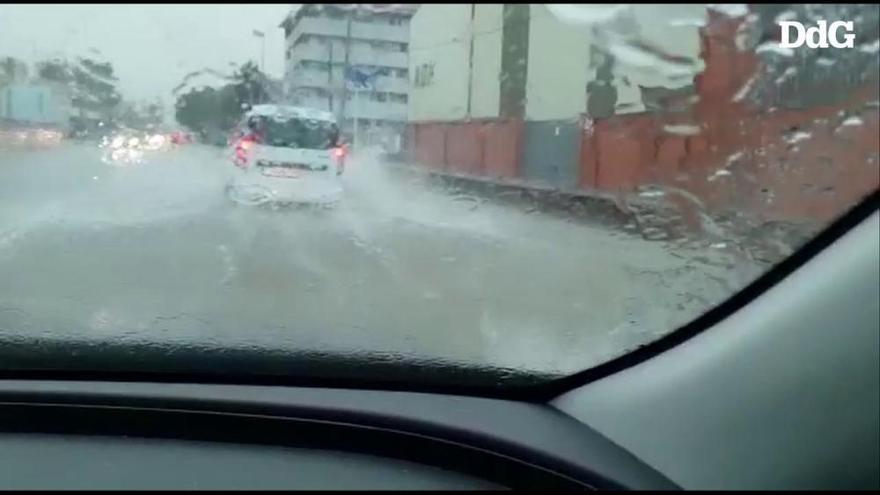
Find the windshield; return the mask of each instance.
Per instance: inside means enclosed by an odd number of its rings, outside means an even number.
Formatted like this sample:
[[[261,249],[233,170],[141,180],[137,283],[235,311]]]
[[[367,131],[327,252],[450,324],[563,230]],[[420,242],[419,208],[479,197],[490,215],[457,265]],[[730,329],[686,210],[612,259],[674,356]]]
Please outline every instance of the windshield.
[[[338,135],[337,126],[331,122],[308,119],[288,119],[264,117],[251,117],[257,133],[263,136],[264,143],[271,146],[318,150],[324,150],[335,146]]]
[[[231,372],[233,362],[250,374],[384,378],[415,384],[434,379],[453,384],[474,380],[494,386],[564,376],[608,362],[659,339],[714,308],[788,256],[878,187],[880,92],[879,6],[776,4],[450,4],[154,5],[0,5],[0,368]],[[269,147],[245,140],[251,115]],[[295,109],[297,118],[278,118],[282,108]]]

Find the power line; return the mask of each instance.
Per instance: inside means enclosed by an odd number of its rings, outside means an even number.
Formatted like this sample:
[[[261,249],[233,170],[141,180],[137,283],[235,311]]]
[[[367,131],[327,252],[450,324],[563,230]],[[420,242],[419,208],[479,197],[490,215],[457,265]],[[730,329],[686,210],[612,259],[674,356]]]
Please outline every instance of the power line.
[[[439,47],[459,43],[465,43],[469,42],[469,37],[462,39],[454,39],[450,41],[446,41],[420,47],[414,47],[410,45],[409,52],[428,50]],[[503,26],[498,28],[490,30],[475,32],[472,35],[474,38],[491,34],[501,31],[503,28]]]

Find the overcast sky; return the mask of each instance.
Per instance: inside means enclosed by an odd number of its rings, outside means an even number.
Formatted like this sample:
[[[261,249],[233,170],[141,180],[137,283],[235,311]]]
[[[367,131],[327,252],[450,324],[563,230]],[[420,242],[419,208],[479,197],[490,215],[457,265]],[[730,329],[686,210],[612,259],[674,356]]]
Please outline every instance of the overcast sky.
[[[230,62],[242,63],[250,59],[260,62],[261,41],[251,33],[255,28],[266,33],[266,72],[279,78],[284,72],[284,49],[283,30],[277,27],[294,4],[226,4],[204,5],[192,4],[108,5],[14,4],[0,6],[0,56],[11,56],[23,59],[29,63],[51,57],[85,55],[90,48],[95,48],[114,66],[122,93],[126,99],[164,98],[166,104],[171,103],[170,90],[178,84],[186,73],[206,67],[229,72]]]

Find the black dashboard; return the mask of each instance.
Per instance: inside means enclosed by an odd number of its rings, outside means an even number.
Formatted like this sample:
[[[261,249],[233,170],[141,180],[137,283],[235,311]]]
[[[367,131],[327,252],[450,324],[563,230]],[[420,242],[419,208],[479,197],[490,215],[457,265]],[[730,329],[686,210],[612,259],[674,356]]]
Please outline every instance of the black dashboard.
[[[544,404],[472,397],[404,392],[268,386],[64,381],[0,380],[0,472],[4,488],[29,489],[75,488],[184,489],[558,489],[676,489],[668,479],[587,426]]]
[[[4,471],[4,489],[114,489],[159,490],[188,489],[233,490],[242,489],[275,490],[291,489],[302,490],[494,490],[502,487],[478,478],[403,460],[342,451],[173,440],[76,435],[0,434],[0,471]]]

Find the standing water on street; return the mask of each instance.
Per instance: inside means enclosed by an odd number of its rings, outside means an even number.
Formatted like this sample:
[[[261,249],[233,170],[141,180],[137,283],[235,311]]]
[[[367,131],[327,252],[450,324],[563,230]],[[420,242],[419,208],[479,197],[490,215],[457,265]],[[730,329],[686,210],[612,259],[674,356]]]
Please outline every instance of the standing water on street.
[[[399,362],[496,371],[496,381],[560,377],[600,365],[671,333],[727,299],[792,253],[878,186],[880,179],[877,5],[731,5],[355,4],[249,5],[51,5],[0,5],[0,346],[32,340],[48,346],[70,344],[73,368],[80,350],[122,345],[165,352],[242,350],[300,356],[313,367],[347,357],[376,365]],[[852,20],[855,44],[852,49],[780,46],[779,19],[814,24],[816,19]],[[332,371],[356,376],[361,367]],[[284,362],[270,373],[287,373]]]

